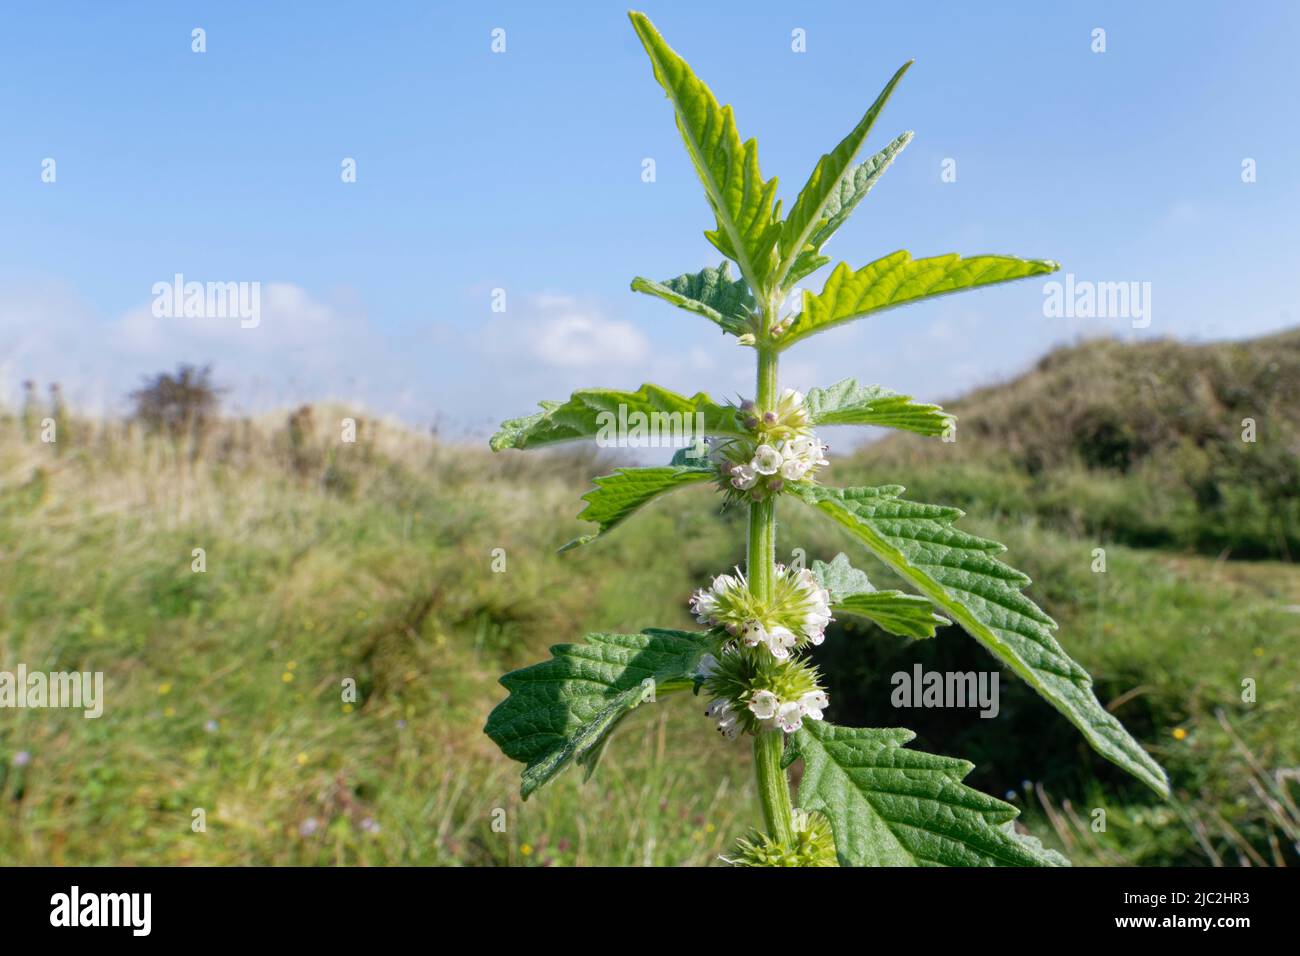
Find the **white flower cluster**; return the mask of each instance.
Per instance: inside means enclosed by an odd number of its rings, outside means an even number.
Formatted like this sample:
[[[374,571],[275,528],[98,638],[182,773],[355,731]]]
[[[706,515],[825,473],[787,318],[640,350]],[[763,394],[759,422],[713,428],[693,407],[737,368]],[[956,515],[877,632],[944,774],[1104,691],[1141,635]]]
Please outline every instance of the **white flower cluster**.
[[[743,729],[739,721],[740,716],[730,701],[720,698],[712,701],[706,709],[705,715],[716,720],[718,732],[728,739],[735,739]]]
[[[725,626],[729,621],[723,619],[731,603],[747,591],[747,587],[744,576],[737,567],[735,575],[723,573],[715,577],[709,589],[697,589],[690,598],[689,608],[696,617],[697,623]]]
[[[716,576],[709,590],[699,589],[691,598],[690,607],[699,623],[724,627],[730,635],[750,647],[765,646],[778,661],[789,658],[793,650],[807,643],[819,646],[824,639],[825,628],[832,621],[829,593],[808,569],[794,570],[778,564],[774,570],[773,600],[768,608],[757,608],[741,572]]]
[[[773,692],[766,690],[755,691],[747,705],[750,712],[765,726],[772,728],[778,727],[785,732],[792,733],[800,729],[805,718],[819,720],[823,720],[823,711],[829,703],[827,694],[821,690],[813,690],[792,701],[782,701]]]
[[[746,707],[762,727],[792,733],[800,729],[804,719],[823,720],[823,710],[829,705],[828,695],[823,690],[814,690],[801,695],[797,700],[783,701],[770,690],[759,690],[754,692]],[[735,739],[743,729],[740,714],[732,702],[724,698],[712,700],[706,709],[705,714],[716,721],[718,732],[728,739]]]
[[[771,410],[760,413],[753,401],[745,401],[739,408],[743,425],[754,433],[752,439],[728,441],[718,449],[715,457],[724,486],[759,501],[768,494],[780,492],[786,483],[811,479],[817,469],[828,464],[825,454],[827,446],[820,442],[810,429],[810,418],[801,392],[786,388]]]
[[[723,648],[719,657],[709,654],[703,656],[697,669],[696,676],[711,698],[704,715],[716,721],[718,732],[729,740],[743,734],[778,729],[788,734],[799,730],[806,719],[821,720],[830,699],[820,684],[816,668],[798,658],[774,660],[764,655],[756,661],[734,648]]]
[[[761,478],[768,478],[768,488],[772,491],[780,491],[785,481],[800,481],[817,468],[829,464],[824,456],[827,446],[819,442],[813,434],[800,437],[776,440],[773,444],[760,444],[755,448],[753,456],[749,461],[732,464],[728,470],[732,487],[741,491],[748,491],[754,488]]]

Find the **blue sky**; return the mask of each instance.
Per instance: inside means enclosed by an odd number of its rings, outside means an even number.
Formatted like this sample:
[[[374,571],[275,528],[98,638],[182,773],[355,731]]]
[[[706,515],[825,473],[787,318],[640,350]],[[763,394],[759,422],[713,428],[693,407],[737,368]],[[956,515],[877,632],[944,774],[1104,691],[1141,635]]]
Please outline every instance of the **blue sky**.
[[[632,275],[664,279],[720,260],[703,238],[709,211],[622,4],[311,3],[49,3],[8,7],[0,31],[0,211],[0,395],[12,400],[22,379],[59,380],[79,406],[111,412],[145,372],[210,359],[239,409],[334,397],[467,435],[584,385],[635,386],[644,380],[726,396],[750,390],[752,359],[700,320],[627,290]],[[807,388],[851,375],[938,400],[1021,371],[1053,344],[1092,334],[1228,338],[1254,336],[1300,323],[1297,295],[1300,129],[1295,122],[1300,8],[1293,4],[910,4],[647,3],[657,27],[736,114],[742,136],[759,138],[764,174],[779,176],[788,206],[817,159],[849,130],[900,62],[917,59],[875,129],[869,151],[909,128],[917,137],[827,250],[856,266],[903,247],[915,254],[1000,252],[1055,259],[1081,280],[1151,282],[1151,327],[1135,331],[1128,320],[1045,318],[1041,279],[898,310],[818,337],[787,355],[785,382]],[[262,324],[153,318],[151,286],[179,272],[189,280],[262,282]],[[340,182],[343,158],[357,160],[357,183]],[[490,311],[492,288],[506,289],[506,314]],[[191,52],[192,28],[206,30],[207,53]],[[506,53],[491,52],[491,30],[506,30]],[[1255,159],[1257,182],[1241,182],[1242,159]],[[944,159],[956,160],[957,182],[940,181]],[[793,29],[806,30],[807,52],[791,51]],[[56,182],[40,181],[44,158],[56,160]],[[1106,29],[1106,53],[1091,51],[1095,27]],[[640,179],[645,157],[656,160],[656,182]]]

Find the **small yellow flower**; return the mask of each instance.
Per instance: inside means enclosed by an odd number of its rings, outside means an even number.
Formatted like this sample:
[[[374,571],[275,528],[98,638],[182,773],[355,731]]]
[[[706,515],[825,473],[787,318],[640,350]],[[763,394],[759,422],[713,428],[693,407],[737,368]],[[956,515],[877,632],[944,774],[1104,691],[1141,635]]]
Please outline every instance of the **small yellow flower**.
[[[166,695],[170,693],[172,689],[172,685],[168,682],[165,682],[158,685],[157,691],[159,695]]]
[[[1182,741],[1187,737],[1187,731],[1181,727],[1173,728],[1172,734],[1175,740]]]
[[[1254,655],[1257,657],[1264,657],[1264,648],[1260,647],[1255,647],[1253,650]]]
[[[711,823],[707,823],[704,828],[706,833],[712,834],[716,829],[715,825]]]
[[[297,755],[296,760],[299,765],[305,765],[308,761],[308,756],[306,752],[301,752]]]
[[[533,849],[531,845],[527,843],[523,843],[520,847],[520,851],[522,855],[526,857],[531,855],[533,853]]]
[[[296,669],[297,665],[296,661],[290,660],[292,661],[287,662],[286,667],[287,670],[292,671]]]
[[[285,671],[282,675],[282,681],[285,683],[291,683],[294,679],[294,674],[290,671]]]
[[[350,703],[344,703],[342,706],[342,712],[346,714],[350,714],[353,710],[353,705]]]
[[[170,718],[174,717],[176,713],[175,708],[168,706],[170,707],[165,708],[163,713],[165,717]]]

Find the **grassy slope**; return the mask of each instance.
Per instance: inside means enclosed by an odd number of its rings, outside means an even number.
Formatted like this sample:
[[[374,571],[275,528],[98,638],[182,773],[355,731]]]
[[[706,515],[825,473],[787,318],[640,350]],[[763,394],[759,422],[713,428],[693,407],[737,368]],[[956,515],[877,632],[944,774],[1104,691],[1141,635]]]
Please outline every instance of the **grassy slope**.
[[[1011,382],[977,391],[949,406],[960,418],[956,443],[944,443],[897,435],[867,450],[857,462],[865,480],[880,474],[909,475],[910,485],[987,514],[990,508],[1015,518],[1033,515],[1054,528],[1144,547],[1190,548],[1210,553],[1292,560],[1300,555],[1300,334],[1300,330],[1238,343],[1193,345],[1161,340],[1128,345],[1105,339],[1050,352],[1035,368]],[[1245,419],[1254,421],[1255,441],[1242,441]]]
[[[552,550],[576,531],[577,492],[603,465],[587,457],[490,456],[365,423],[360,444],[340,446],[325,426],[295,444],[282,429],[230,424],[200,453],[146,441],[138,435],[63,429],[58,454],[0,421],[0,665],[106,671],[106,715],[95,722],[61,711],[7,711],[0,722],[0,863],[708,863],[757,818],[745,748],[720,742],[690,697],[635,713],[588,784],[571,773],[524,805],[517,800],[517,771],[480,733],[485,714],[503,694],[494,677],[588,631],[683,624],[690,588],[740,558],[741,524],[714,519],[715,499],[698,488],[657,504],[609,539],[562,559]],[[894,477],[939,500],[955,495],[981,518],[969,526],[1007,541],[1010,560],[1038,580],[1032,593],[1062,624],[1062,643],[1097,676],[1099,692],[1169,768],[1180,800],[1164,808],[1090,756],[1063,719],[1008,680],[996,722],[891,709],[880,681],[917,659],[936,666],[988,667],[987,659],[953,628],[935,641],[911,645],[853,624],[832,633],[823,650],[832,678],[832,719],[917,726],[923,747],[976,759],[975,784],[1014,792],[1034,831],[1067,847],[1078,862],[1296,861],[1270,772],[1300,764],[1295,650],[1300,579],[1293,565],[1130,548],[1107,541],[1107,575],[1089,570],[1097,535],[1041,507],[1044,468],[1003,494],[980,469],[1012,470],[993,456],[939,467],[924,457],[971,447],[966,421],[957,446],[887,444],[831,469],[833,481]],[[789,503],[780,544],[825,557],[853,545]],[[343,704],[339,683],[350,676],[361,690],[355,707]],[[1240,702],[1243,676],[1259,680],[1258,703]],[[206,549],[207,572],[190,572],[193,547]],[[1106,833],[1089,829],[1093,808],[1107,809]],[[506,549],[506,572],[491,571],[493,548]],[[207,832],[191,831],[193,809],[206,810]],[[1220,708],[1250,759],[1216,717]]]
[[[626,540],[612,552],[658,595],[592,573],[597,564],[558,560],[552,550],[589,462],[494,462],[484,453],[442,449],[416,436],[394,436],[389,448],[347,447],[328,467],[299,477],[289,450],[259,437],[239,436],[225,460],[212,448],[193,463],[165,447],[118,435],[55,458],[47,446],[14,443],[12,422],[6,432],[0,519],[0,665],[106,671],[106,715],[90,721],[65,711],[7,711],[0,725],[0,863],[108,863],[504,863],[524,860],[599,863],[703,863],[751,816],[748,775],[742,752],[725,772],[696,760],[669,772],[665,754],[714,746],[709,724],[682,700],[635,724],[583,795],[588,809],[576,813],[576,778],[519,808],[516,771],[480,733],[484,715],[502,693],[494,677],[591,627],[639,628],[648,602],[664,607],[663,623],[683,623],[693,567],[666,547],[645,555]],[[349,709],[340,695],[344,677],[356,679],[362,700]],[[191,573],[191,548],[206,549],[207,572]],[[206,809],[207,833],[191,832],[192,809]],[[506,573],[490,571],[493,547],[507,552]],[[496,809],[505,809],[506,833],[492,829]],[[33,758],[25,768],[12,763],[20,750]]]

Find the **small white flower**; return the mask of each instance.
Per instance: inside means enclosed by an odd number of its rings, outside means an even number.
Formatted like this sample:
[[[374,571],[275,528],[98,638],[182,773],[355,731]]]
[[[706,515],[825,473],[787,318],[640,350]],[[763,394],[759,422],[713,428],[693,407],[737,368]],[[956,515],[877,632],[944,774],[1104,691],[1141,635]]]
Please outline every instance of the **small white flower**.
[[[730,471],[732,476],[731,483],[736,489],[744,491],[753,487],[759,475],[751,465],[740,464],[732,467]]]
[[[832,619],[827,604],[818,603],[809,606],[805,611],[803,621],[805,629],[814,630],[822,630]]]
[[[729,708],[723,717],[718,720],[718,730],[726,739],[735,739],[741,731],[738,715]]]
[[[710,622],[711,616],[716,609],[717,605],[716,597],[708,592],[699,589],[691,598],[690,607],[692,611],[696,616],[698,623],[705,624]]]
[[[781,729],[789,734],[801,729],[804,712],[799,703],[795,702],[785,702],[779,706],[776,716],[776,722]]]
[[[808,470],[808,465],[800,459],[792,458],[782,462],[780,469],[780,474],[783,479],[790,481],[797,481],[801,479]]]
[[[729,701],[723,698],[719,698],[712,701],[706,709],[705,715],[717,721],[717,729],[725,738],[734,739],[740,732],[738,717]]]
[[[782,465],[782,454],[770,445],[764,444],[756,448],[754,457],[750,465],[759,475],[769,476],[775,474]]]
[[[803,694],[797,702],[804,716],[817,720],[823,720],[823,710],[829,705],[828,696],[820,689]]]
[[[783,392],[779,403],[792,409],[801,407],[804,402],[804,395],[796,389],[786,388]]]
[[[741,635],[742,639],[747,646],[754,647],[761,643],[765,644],[768,643],[769,637],[767,632],[759,621],[755,620],[751,620],[746,622]]]
[[[797,636],[786,627],[778,625],[767,632],[767,644],[774,657],[784,660],[790,656],[790,651],[797,644]]]
[[[813,441],[807,436],[805,436],[788,439],[784,444],[782,449],[784,457],[788,460],[793,460],[806,457]]]
[[[747,707],[757,719],[765,721],[774,719],[781,701],[769,690],[759,690],[754,693]]]
[[[702,679],[707,679],[713,676],[717,672],[719,665],[717,658],[711,654],[705,654],[700,660],[696,670],[696,675]]]

